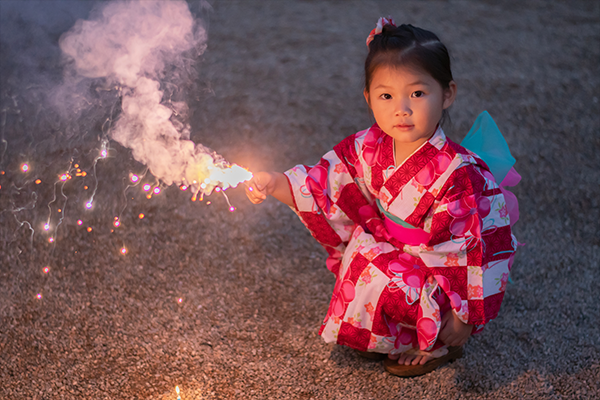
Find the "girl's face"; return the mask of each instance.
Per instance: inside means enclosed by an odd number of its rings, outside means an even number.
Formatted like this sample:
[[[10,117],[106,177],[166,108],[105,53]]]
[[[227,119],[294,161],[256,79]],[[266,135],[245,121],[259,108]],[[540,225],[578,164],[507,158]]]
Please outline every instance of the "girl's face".
[[[369,92],[365,89],[364,96],[372,111],[378,125],[385,133],[394,138],[396,150],[402,149],[414,151],[432,136],[442,116],[442,111],[447,108],[453,103],[456,93],[456,85],[453,81],[449,83],[449,88],[444,90],[437,80],[427,73],[404,67],[396,68],[385,66],[381,66],[374,71]]]

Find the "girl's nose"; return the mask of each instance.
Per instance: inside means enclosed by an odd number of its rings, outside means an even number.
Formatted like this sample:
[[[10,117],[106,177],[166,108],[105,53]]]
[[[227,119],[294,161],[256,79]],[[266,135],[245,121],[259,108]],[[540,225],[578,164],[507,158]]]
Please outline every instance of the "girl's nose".
[[[404,100],[400,100],[397,105],[395,114],[398,116],[410,116],[412,115],[412,111],[409,102]]]

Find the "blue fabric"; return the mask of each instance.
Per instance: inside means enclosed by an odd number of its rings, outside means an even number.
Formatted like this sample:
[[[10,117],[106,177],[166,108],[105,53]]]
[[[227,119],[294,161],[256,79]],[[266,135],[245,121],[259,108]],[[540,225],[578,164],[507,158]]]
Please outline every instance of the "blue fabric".
[[[487,164],[497,183],[500,184],[514,164],[516,160],[511,154],[508,145],[505,140],[494,121],[487,111],[483,111],[477,118],[467,135],[461,143],[462,146],[478,155]]]

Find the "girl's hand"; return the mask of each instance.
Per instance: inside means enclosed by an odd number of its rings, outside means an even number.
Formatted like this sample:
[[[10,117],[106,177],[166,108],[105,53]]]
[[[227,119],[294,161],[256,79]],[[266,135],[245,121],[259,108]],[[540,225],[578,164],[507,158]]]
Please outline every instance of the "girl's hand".
[[[246,183],[246,192],[247,196],[252,203],[257,204],[261,203],[270,195],[287,205],[293,208],[295,207],[291,191],[287,177],[283,173],[275,172],[257,172],[250,181]]]
[[[474,326],[463,323],[452,310],[448,310],[442,317],[440,332],[438,338],[444,343],[449,346],[461,346],[466,343],[472,332]]]
[[[276,180],[274,175],[268,172],[259,172],[254,174],[253,178],[248,182],[246,182],[246,186],[245,190],[246,194],[250,201],[254,204],[259,204],[263,202],[267,197],[267,196],[272,194],[275,188],[275,182]]]

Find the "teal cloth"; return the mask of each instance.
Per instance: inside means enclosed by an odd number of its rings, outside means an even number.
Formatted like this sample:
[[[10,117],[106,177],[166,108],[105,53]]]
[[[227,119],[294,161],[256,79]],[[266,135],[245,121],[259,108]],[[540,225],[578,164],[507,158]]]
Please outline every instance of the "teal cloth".
[[[483,111],[477,118],[467,135],[461,143],[461,146],[475,153],[487,164],[497,183],[501,183],[515,163],[515,159],[511,154],[508,145],[505,140],[494,121],[487,111]]]
[[[400,218],[392,214],[384,209],[381,205],[379,199],[376,199],[376,202],[379,209],[381,213],[382,213],[393,222],[405,228],[412,229],[419,229],[409,224]]]

